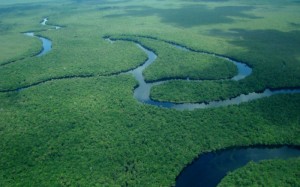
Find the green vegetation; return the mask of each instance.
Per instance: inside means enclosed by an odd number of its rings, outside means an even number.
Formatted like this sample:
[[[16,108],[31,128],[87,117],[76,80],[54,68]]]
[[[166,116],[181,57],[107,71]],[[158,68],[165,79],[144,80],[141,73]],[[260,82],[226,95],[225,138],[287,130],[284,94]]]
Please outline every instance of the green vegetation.
[[[2,65],[30,56],[37,54],[40,50],[41,43],[36,39],[33,39],[27,36],[19,34],[9,34],[7,35],[1,35],[0,42],[1,43],[0,48],[1,53],[0,54],[0,65]],[[28,46],[32,46],[29,49]],[[14,50],[11,49],[16,49]]]
[[[283,1],[237,1],[233,0],[219,1],[187,1],[179,0],[165,1],[155,0],[141,1],[85,0],[41,1],[31,0],[21,1],[15,0],[7,2],[0,1],[0,47],[1,51],[0,63],[18,60],[0,67],[0,90],[14,89],[44,81],[64,77],[64,80],[54,80],[19,91],[0,93],[0,186],[170,186],[175,184],[175,178],[185,166],[200,154],[234,146],[263,145],[300,145],[299,131],[300,127],[300,95],[278,95],[238,105],[212,109],[189,111],[179,111],[140,104],[133,96],[133,90],[137,83],[131,75],[116,75],[116,73],[135,68],[146,60],[146,56],[134,43],[126,41],[118,41],[112,44],[104,40],[104,36],[136,40],[157,53],[159,57],[144,73],[148,81],[178,77],[179,78],[212,79],[200,82],[174,81],[153,88],[152,97],[156,99],[180,102],[191,102],[206,101],[225,98],[267,88],[300,87],[300,50],[299,3],[293,0]],[[253,67],[253,75],[241,81],[219,81],[235,75],[236,69],[231,63],[212,57],[192,52],[182,51],[162,41],[138,37],[139,35],[149,36],[187,46],[192,49],[211,52],[236,58]],[[21,34],[28,31],[33,31],[38,35],[48,38],[53,42],[53,48],[46,56],[36,57],[29,57],[40,49],[39,42],[36,38],[28,37]],[[49,18],[49,25],[59,25],[64,27],[58,30],[48,30],[52,26],[43,26],[39,24],[45,16]],[[286,167],[286,173],[294,173],[294,167]],[[264,170],[270,166],[259,164],[260,170]],[[299,183],[298,177],[292,174],[288,176],[294,178]],[[236,184],[235,178],[226,183]]]
[[[108,75],[131,69],[142,63],[146,59],[146,55],[141,51],[132,43],[120,42],[113,45],[103,40],[103,42],[99,36],[99,39],[89,43],[89,47],[81,48],[84,43],[81,39],[75,39],[72,44],[68,45],[79,46],[75,49],[67,47],[56,49],[56,45],[65,40],[62,39],[53,45],[53,50],[45,56],[38,58],[29,58],[1,67],[0,71],[3,78],[0,80],[1,90],[14,89],[18,87],[29,85],[37,82],[59,77],[81,76],[94,75]]]
[[[216,150],[226,147],[259,144],[300,144],[300,140],[298,135],[300,96],[277,96],[237,106],[231,106],[224,110],[223,108],[185,112],[158,108],[138,103],[132,96],[132,89],[136,83],[130,75],[124,76],[102,77],[53,81],[18,92],[4,93],[0,94],[1,104],[1,124],[0,128],[1,146],[1,186],[27,185],[36,186],[52,186],[64,183],[72,185],[96,185],[121,186],[127,183],[131,186],[137,186],[143,184],[170,186],[184,165],[188,163],[200,153]]]
[[[241,90],[243,91],[242,93],[249,93],[249,89],[247,87],[243,87],[235,81],[230,80],[226,81],[203,81],[193,82],[181,80],[175,80],[153,87],[150,95],[152,99],[160,101],[171,101],[176,103],[197,102],[206,102],[220,100],[224,100],[228,98],[232,98],[237,96],[241,94]]]
[[[235,171],[235,172],[231,173],[225,178],[222,181],[218,186],[220,187],[239,186],[282,186],[289,187],[300,186],[299,176],[300,166],[300,158],[296,159],[292,159],[284,161],[280,160],[261,161],[259,164],[251,162],[244,167]]]
[[[184,51],[162,41],[159,41],[155,39],[138,37],[130,36],[118,36],[110,38],[115,39],[131,40],[139,43],[143,45],[151,50],[156,53],[158,57],[156,61],[146,69],[143,73],[147,82],[151,82],[159,80],[177,78],[183,79],[187,78],[194,79],[224,79],[232,77],[237,73],[236,67],[230,62],[220,58],[215,57],[211,55],[198,53],[194,52]]]

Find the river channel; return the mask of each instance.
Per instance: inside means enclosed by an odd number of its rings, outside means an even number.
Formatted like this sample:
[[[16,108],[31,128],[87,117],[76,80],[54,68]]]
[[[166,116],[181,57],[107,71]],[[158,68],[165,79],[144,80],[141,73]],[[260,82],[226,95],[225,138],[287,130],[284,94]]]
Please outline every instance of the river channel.
[[[246,94],[242,94],[234,98],[231,98],[219,101],[213,101],[206,103],[182,103],[164,102],[152,100],[150,97],[150,91],[152,87],[158,85],[163,84],[171,80],[163,81],[152,82],[150,83],[145,81],[145,79],[143,75],[143,71],[150,65],[156,61],[157,55],[153,52],[147,49],[147,47],[143,46],[139,43],[135,42],[137,46],[147,54],[148,58],[146,62],[140,66],[126,73],[131,73],[139,83],[138,87],[134,91],[134,96],[139,102],[160,107],[169,108],[173,108],[179,110],[189,110],[200,109],[221,107],[231,105],[236,105],[241,103],[248,102],[254,100],[279,94],[291,94],[300,93],[300,89],[282,89],[274,90],[266,89],[262,92],[254,92]],[[221,55],[211,53],[199,52],[211,55],[217,58],[221,58],[229,61],[236,65],[238,72],[231,80],[238,81],[243,79],[247,77],[252,74],[252,69],[246,64],[239,62],[228,57],[225,57]],[[194,52],[189,49],[179,45],[169,43],[180,50],[183,50],[189,52]],[[104,38],[111,43],[114,43],[115,41],[108,38]],[[191,81],[198,81],[196,80],[188,80]]]
[[[300,156],[300,149],[293,147],[284,146],[280,147],[266,147],[256,146],[248,148],[233,148],[210,153],[206,153],[201,155],[182,171],[176,180],[176,186],[191,186],[189,187],[199,186],[212,187],[217,185],[227,172],[232,171],[247,164],[250,160],[256,162],[267,159],[272,159],[276,158],[283,159]],[[221,101],[212,101],[208,103],[188,103],[178,104],[170,102],[162,102],[151,100],[150,95],[150,91],[153,86],[166,83],[171,80],[147,83],[143,75],[143,71],[150,65],[155,62],[157,55],[146,47],[139,43],[135,42],[138,48],[146,53],[148,57],[148,60],[140,66],[126,72],[128,74],[132,74],[139,84],[134,90],[133,95],[136,100],[144,104],[167,108],[173,108],[179,110],[189,110],[211,108],[238,104],[278,94],[293,94],[300,93],[300,89],[282,89],[274,90],[266,89],[262,92],[258,93],[255,92],[246,94],[242,94],[234,98],[228,99]],[[206,53],[214,56],[217,58],[222,58],[231,62],[238,68],[238,74],[230,79],[238,81],[252,74],[252,69],[246,64],[221,55],[210,53]],[[32,37],[38,37],[42,43],[42,50],[35,56],[39,57],[45,55],[51,50],[52,46],[51,40],[39,36],[35,36],[34,32],[27,32],[26,35]],[[183,46],[169,43],[180,50],[183,50],[189,52],[195,52]],[[40,23],[45,26],[48,20],[47,17]],[[108,38],[104,38],[112,44],[117,41],[115,41]],[[6,92],[13,91],[21,91],[23,88],[19,88],[15,90],[9,90]],[[47,80],[31,85],[35,86],[41,83],[47,82]],[[59,29],[59,26],[54,26],[54,29]],[[30,85],[23,87],[26,88],[32,87]],[[56,78],[60,80],[65,78]]]

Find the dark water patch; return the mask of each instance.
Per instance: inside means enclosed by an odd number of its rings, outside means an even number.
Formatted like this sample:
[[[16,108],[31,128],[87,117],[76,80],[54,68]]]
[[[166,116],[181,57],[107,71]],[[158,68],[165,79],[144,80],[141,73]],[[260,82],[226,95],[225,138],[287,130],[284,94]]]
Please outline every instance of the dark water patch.
[[[300,149],[296,147],[289,147],[285,146],[281,147],[269,147],[257,146],[259,147],[243,148],[236,148],[224,150],[219,151],[211,153],[205,153],[195,160],[180,173],[176,180],[176,187],[184,187],[188,186],[199,187],[205,186],[206,187],[215,187],[227,173],[241,167],[245,165],[251,161],[258,162],[262,160],[271,159],[286,159],[300,156]]]

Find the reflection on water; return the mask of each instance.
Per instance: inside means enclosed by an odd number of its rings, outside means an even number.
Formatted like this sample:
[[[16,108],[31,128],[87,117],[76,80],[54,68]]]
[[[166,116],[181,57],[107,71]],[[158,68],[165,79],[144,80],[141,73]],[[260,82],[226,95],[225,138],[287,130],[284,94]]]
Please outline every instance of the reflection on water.
[[[287,146],[279,148],[250,148],[230,149],[221,151],[214,153],[207,153],[202,155],[189,166],[185,168],[177,178],[176,183],[176,187],[184,187],[188,186],[199,187],[205,186],[206,187],[215,187],[227,173],[241,167],[245,165],[250,161],[258,162],[259,161],[269,159],[286,159],[300,156],[300,149],[285,147]]]

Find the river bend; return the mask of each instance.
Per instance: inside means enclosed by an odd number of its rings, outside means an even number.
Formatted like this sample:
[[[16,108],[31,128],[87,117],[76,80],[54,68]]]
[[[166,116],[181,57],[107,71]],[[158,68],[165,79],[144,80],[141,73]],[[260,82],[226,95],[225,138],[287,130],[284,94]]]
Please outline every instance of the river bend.
[[[152,100],[150,97],[150,91],[152,87],[158,85],[163,84],[174,79],[171,79],[164,81],[151,82],[151,83],[145,81],[145,79],[143,75],[143,71],[150,65],[156,61],[157,55],[138,42],[130,41],[136,43],[137,46],[146,53],[148,58],[146,62],[140,66],[128,72],[132,74],[139,83],[138,87],[135,88],[134,93],[134,97],[140,102],[145,104],[152,105],[165,108],[173,108],[179,110],[189,110],[210,108],[223,107],[223,106],[236,105],[265,97],[269,97],[273,95],[284,94],[293,94],[300,93],[300,89],[282,89],[274,90],[266,89],[262,92],[255,92],[246,94],[242,94],[236,97],[224,100],[218,101],[213,101],[206,103],[182,103],[164,102]],[[231,80],[238,81],[243,79],[247,77],[252,74],[252,69],[246,64],[221,55],[211,53],[203,52],[198,52],[210,55],[227,60],[233,63],[237,68],[238,74],[231,78]],[[195,52],[197,51],[192,51],[186,47],[175,44],[168,42],[171,46],[172,45],[180,50],[183,50],[189,52]],[[116,40],[111,40],[109,37],[104,39],[108,40],[107,41],[113,44]],[[191,81],[198,81],[196,80],[188,80]],[[123,40],[122,38],[118,40]]]
[[[176,179],[176,187],[184,187],[188,186],[193,187],[215,187],[227,173],[245,165],[250,161],[258,162],[267,159],[286,159],[300,156],[300,149],[293,147],[289,147],[285,146],[281,147],[269,147],[253,146],[255,147],[243,148],[233,148],[210,153],[206,153],[201,155],[189,165],[181,171],[180,175]],[[152,86],[163,84],[169,81],[160,81],[149,83],[146,82],[143,75],[143,71],[150,65],[155,62],[157,55],[140,44],[135,42],[139,48],[147,54],[148,58],[144,64],[128,72],[132,74],[139,83],[138,87],[134,91],[134,97],[142,103],[167,108],[173,108],[179,110],[189,110],[211,108],[233,105],[237,105],[241,103],[250,101],[279,94],[293,94],[300,93],[300,89],[282,89],[274,90],[266,89],[260,93],[255,92],[246,94],[247,95],[242,94],[234,98],[218,101],[212,101],[208,103],[188,103],[178,104],[170,102],[163,102],[155,101],[150,98],[150,91]],[[210,54],[218,58],[222,58],[231,62],[238,68],[238,74],[230,80],[238,81],[247,77],[252,73],[252,69],[245,64],[223,56],[215,54]],[[167,42],[171,45],[181,50],[189,52],[191,50],[183,46]],[[116,42],[108,38],[104,38],[111,43]],[[210,53],[200,52],[201,53],[209,54]]]
[[[297,148],[284,146],[275,148],[265,147],[235,148],[219,151],[212,153],[206,153],[202,155],[191,164],[184,169],[177,178],[176,182],[176,186],[204,186],[209,187],[216,186],[228,171],[232,171],[237,168],[242,166],[252,160],[256,162],[261,160],[277,158],[284,159],[300,156],[300,150]],[[139,43],[135,42],[139,48],[147,54],[148,60],[140,66],[126,72],[132,74],[138,82],[140,84],[134,90],[133,96],[140,102],[146,104],[167,108],[173,108],[179,110],[188,110],[201,109],[234,105],[278,94],[293,94],[300,93],[300,89],[282,89],[274,90],[266,89],[260,93],[255,93],[242,94],[234,98],[221,101],[212,101],[208,103],[188,103],[178,104],[170,102],[163,102],[155,101],[150,99],[150,91],[152,86],[163,84],[169,81],[159,81],[151,83],[146,82],[143,75],[143,71],[151,64],[155,62],[157,55]],[[198,52],[212,55],[218,58],[222,58],[231,62],[238,68],[238,74],[230,79],[237,81],[245,78],[251,74],[252,70],[250,67],[243,63],[221,55],[203,52]],[[52,42],[44,37],[36,36],[33,32],[23,33],[31,37],[38,37],[42,42],[42,50],[36,56],[38,57],[47,54],[52,48]],[[48,81],[80,77],[84,78],[86,76],[73,76],[69,77],[53,78],[48,80],[42,81],[26,86],[12,90],[2,91],[1,92],[21,91],[23,88],[27,88],[41,84]],[[192,50],[180,45],[167,42],[180,50],[183,50],[188,52]],[[47,17],[40,23],[45,26],[48,20]],[[107,41],[114,43],[114,41],[106,38]],[[59,26],[54,26],[55,29],[59,29]]]

